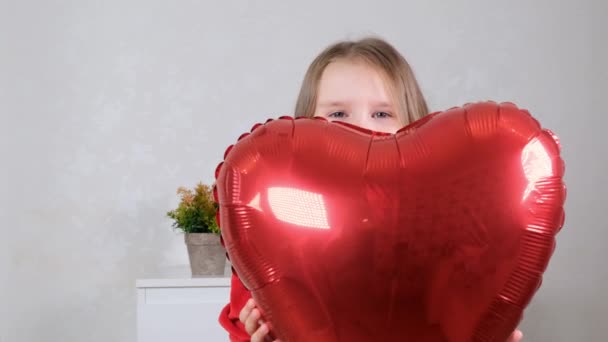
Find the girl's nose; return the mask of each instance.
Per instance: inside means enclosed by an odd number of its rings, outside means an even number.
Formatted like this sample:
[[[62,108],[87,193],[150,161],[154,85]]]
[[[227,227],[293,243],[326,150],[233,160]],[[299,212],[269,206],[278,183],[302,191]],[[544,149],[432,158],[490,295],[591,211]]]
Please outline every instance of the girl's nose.
[[[352,117],[351,124],[361,127],[366,128],[366,116],[365,114],[361,112],[356,112]]]

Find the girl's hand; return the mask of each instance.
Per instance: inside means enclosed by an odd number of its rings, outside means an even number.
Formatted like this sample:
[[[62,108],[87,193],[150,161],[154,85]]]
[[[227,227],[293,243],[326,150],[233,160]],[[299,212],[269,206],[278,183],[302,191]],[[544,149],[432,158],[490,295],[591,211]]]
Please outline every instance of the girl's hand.
[[[239,320],[245,325],[245,329],[251,337],[251,342],[259,342],[270,341],[268,334],[269,332],[268,325],[261,321],[261,312],[256,308],[255,301],[250,298],[239,314]],[[516,329],[506,342],[521,342],[523,335],[521,331],[517,330]],[[278,339],[273,342],[280,342]]]
[[[517,330],[513,332],[513,333],[509,338],[507,342],[518,342],[522,341],[523,335],[521,331]]]
[[[239,315],[239,320],[245,325],[245,329],[247,333],[251,336],[251,342],[257,342],[272,341],[268,335],[269,331],[268,325],[261,321],[261,315],[260,311],[256,307],[254,299],[249,299],[248,301],[241,311]],[[275,340],[272,342],[280,342],[279,340]]]

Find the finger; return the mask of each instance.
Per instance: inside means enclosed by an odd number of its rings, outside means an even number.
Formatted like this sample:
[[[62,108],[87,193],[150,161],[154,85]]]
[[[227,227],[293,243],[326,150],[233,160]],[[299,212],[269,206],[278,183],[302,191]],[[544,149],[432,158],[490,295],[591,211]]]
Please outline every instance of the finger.
[[[515,330],[512,334],[507,341],[508,342],[519,342],[521,341],[523,337],[523,333],[521,331],[517,330]]]
[[[250,314],[246,319],[245,324],[245,330],[251,335],[252,335],[257,331],[259,327],[260,313],[258,309],[253,309]]]
[[[266,324],[262,324],[259,328],[255,333],[251,335],[251,342],[264,342],[267,335],[269,331],[268,327]]]
[[[255,307],[255,303],[254,301],[251,297],[246,303],[242,310],[240,311],[239,316],[239,320],[244,324],[247,318],[251,313],[251,312]]]

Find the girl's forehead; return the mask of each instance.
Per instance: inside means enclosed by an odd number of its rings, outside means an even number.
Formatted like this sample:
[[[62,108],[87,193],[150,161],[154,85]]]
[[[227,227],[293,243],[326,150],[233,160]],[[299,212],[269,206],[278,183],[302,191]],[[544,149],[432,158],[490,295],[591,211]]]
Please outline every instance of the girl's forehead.
[[[323,72],[319,82],[318,95],[320,102],[325,101],[335,101],[338,99],[342,101],[355,100],[363,100],[384,103],[391,102],[391,91],[392,86],[381,70],[372,66],[367,63],[347,61],[336,61],[329,64]]]

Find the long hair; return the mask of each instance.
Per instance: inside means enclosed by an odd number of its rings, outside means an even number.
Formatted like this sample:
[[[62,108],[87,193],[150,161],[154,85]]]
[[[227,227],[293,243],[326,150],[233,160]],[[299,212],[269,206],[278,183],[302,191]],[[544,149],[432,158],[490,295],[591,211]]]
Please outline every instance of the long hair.
[[[412,69],[404,57],[389,43],[379,38],[369,37],[355,41],[341,41],[329,46],[316,57],[310,65],[303,80],[295,108],[295,116],[313,117],[315,111],[318,94],[319,82],[326,67],[332,62],[340,60],[362,61],[381,71],[388,81],[394,94],[399,111],[397,114],[401,124],[406,125],[419,119],[428,114],[428,108]]]

